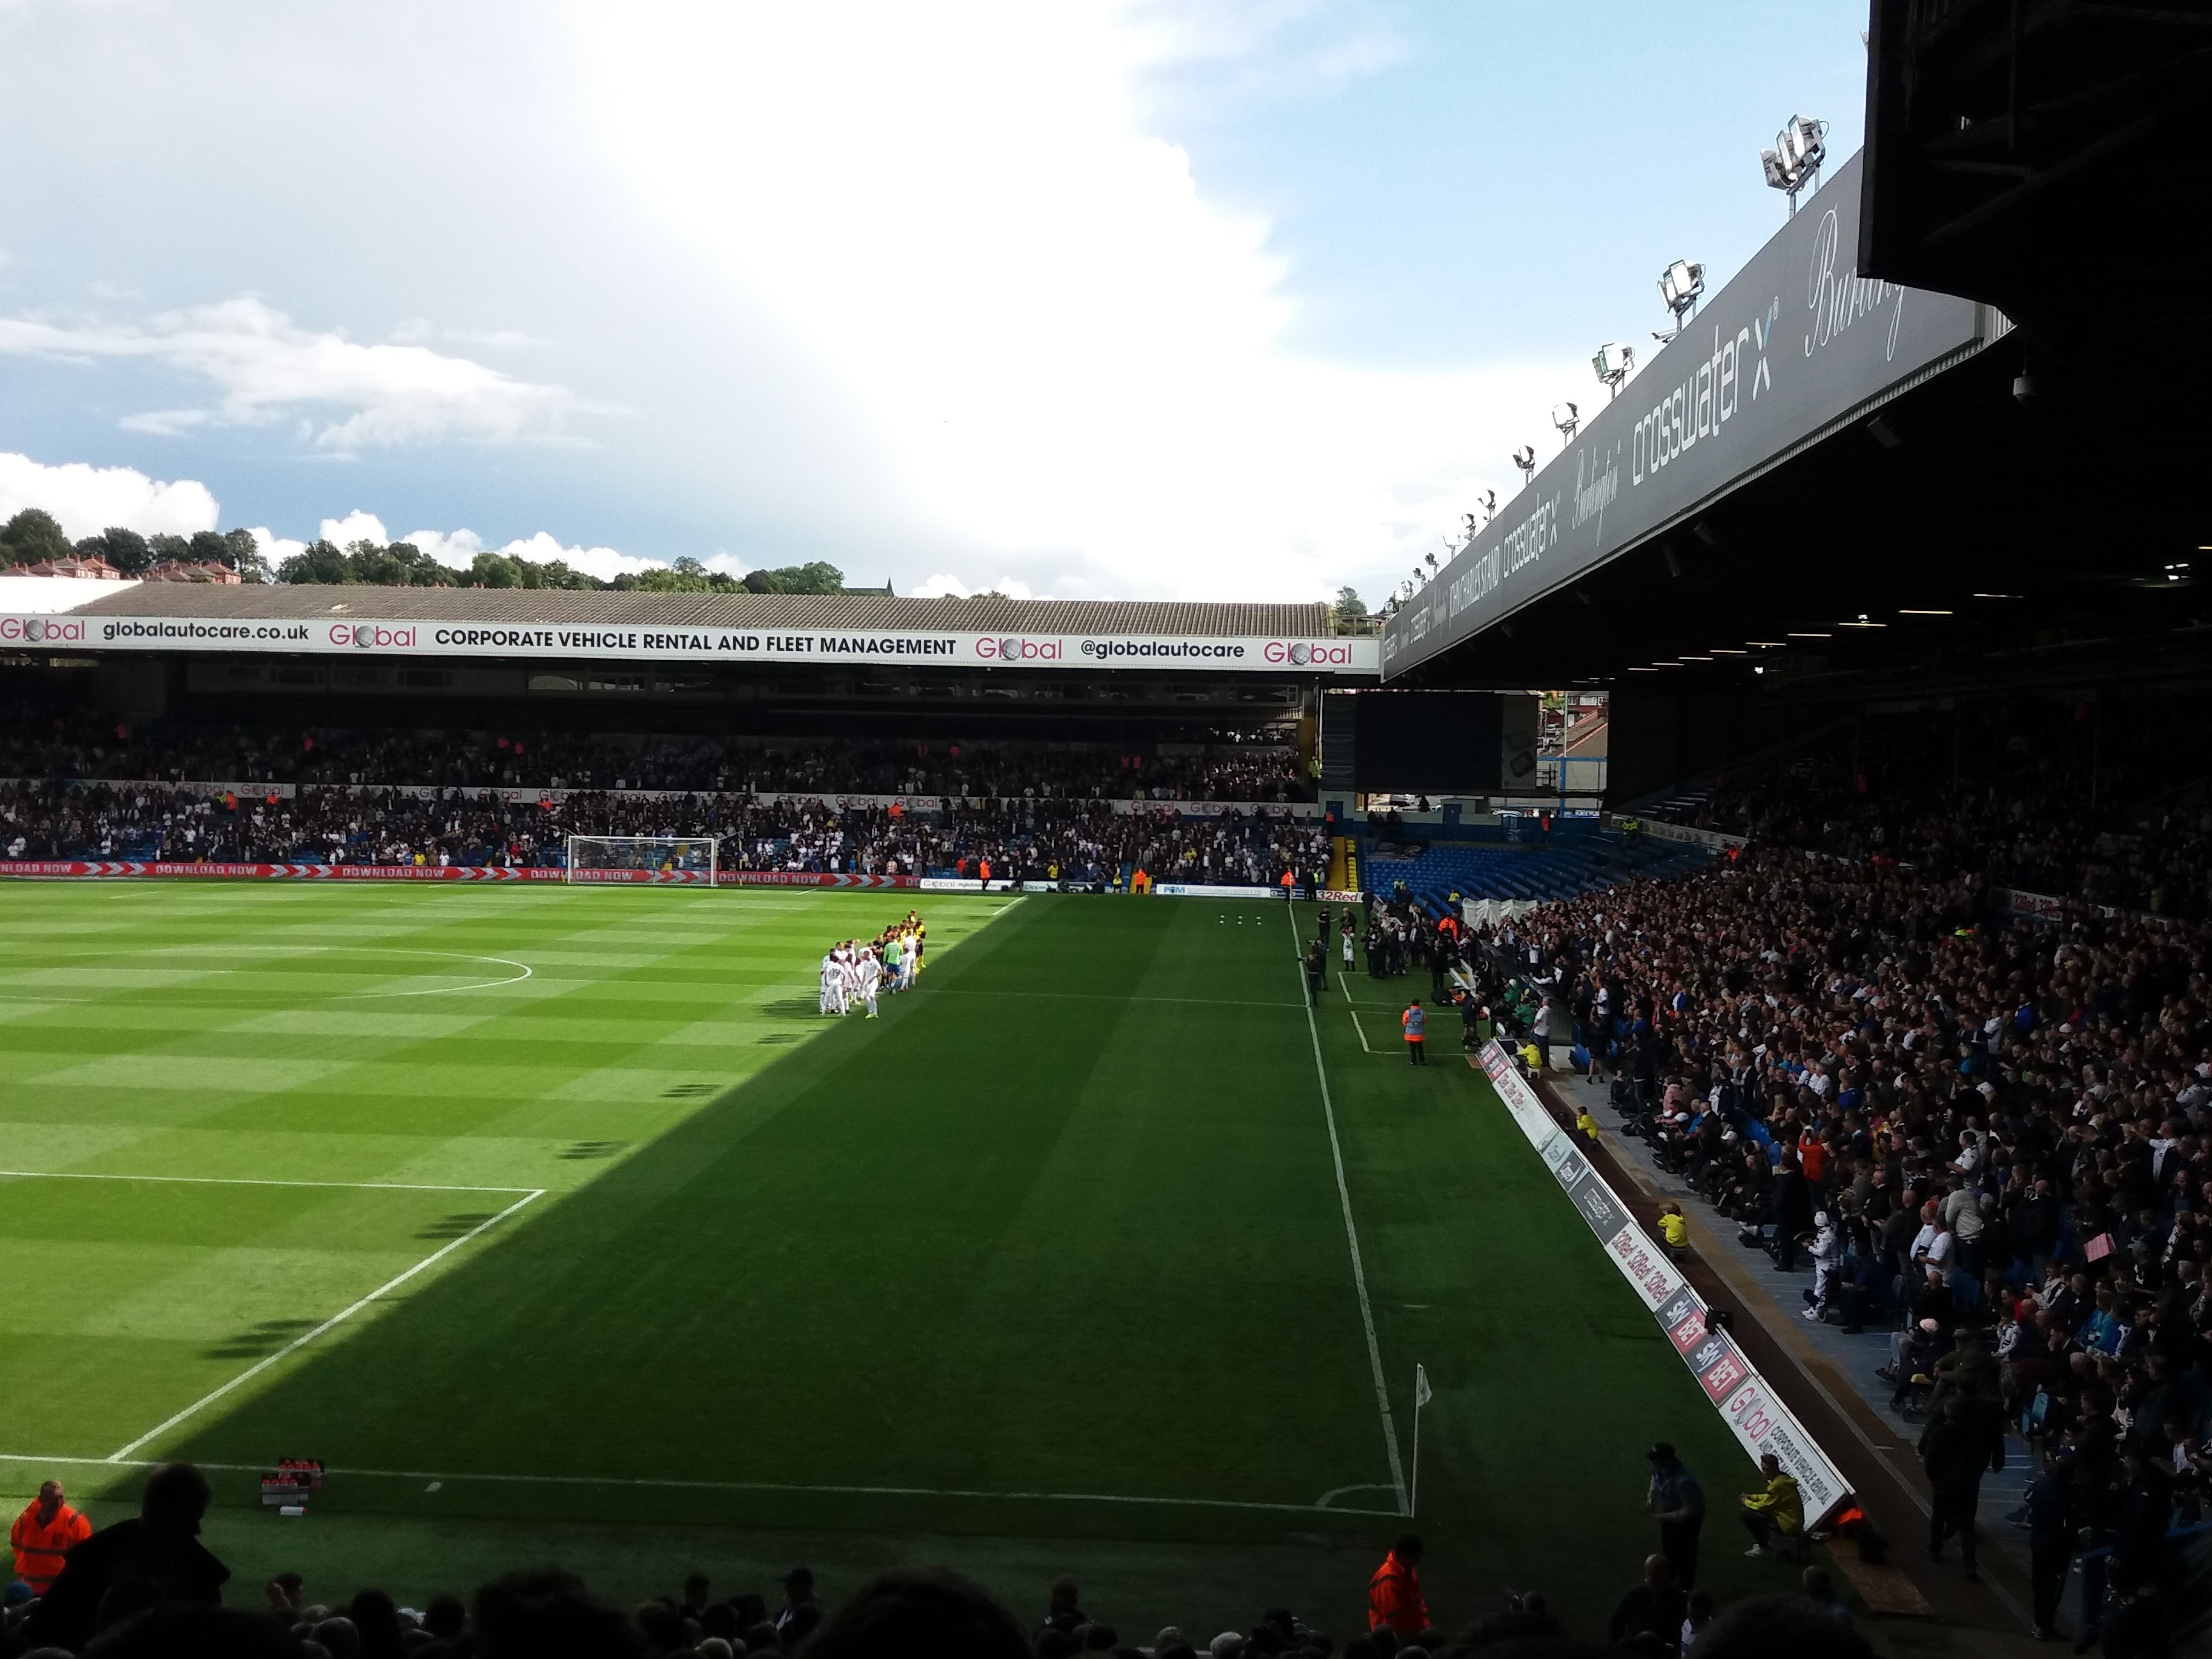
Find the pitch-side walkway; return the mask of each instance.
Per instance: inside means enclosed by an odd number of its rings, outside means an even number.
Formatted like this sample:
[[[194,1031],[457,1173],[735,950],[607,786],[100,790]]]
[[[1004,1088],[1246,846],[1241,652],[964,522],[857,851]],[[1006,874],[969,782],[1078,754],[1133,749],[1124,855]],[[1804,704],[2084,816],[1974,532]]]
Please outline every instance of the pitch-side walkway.
[[[1802,1316],[1812,1271],[1781,1273],[1765,1251],[1737,1243],[1735,1226],[1690,1193],[1685,1182],[1658,1170],[1646,1143],[1615,1132],[1620,1121],[1603,1085],[1593,1085],[1572,1073],[1554,1071],[1543,1079],[1560,1105],[1589,1104],[1609,1161],[1636,1190],[1622,1193],[1630,1200],[1680,1199],[1689,1219],[1692,1250],[1747,1321],[1790,1363],[1828,1410],[1825,1439],[1840,1433],[1854,1443],[1829,1448],[1846,1465],[1875,1461],[1888,1478],[1889,1492],[1862,1488],[1863,1500],[1891,1540],[1891,1559],[1924,1595],[1936,1620],[1949,1627],[1959,1651],[1978,1650],[1994,1639],[2000,1652],[2024,1641],[2028,1623],[2026,1532],[2008,1518],[2020,1509],[2031,1455],[2016,1437],[2008,1438],[2007,1469],[1986,1479],[1979,1507],[1984,1583],[1976,1587],[1963,1581],[1954,1543],[1941,1563],[1926,1559],[1926,1482],[1916,1455],[1920,1428],[1889,1408],[1891,1385],[1874,1373],[1888,1361],[1887,1330],[1871,1328],[1857,1337]],[[1715,1509],[1725,1510],[1727,1480],[1708,1477]],[[1898,1649],[1925,1647],[1908,1635],[1909,1626],[1895,1629]],[[2078,1594],[2069,1597],[2068,1626]]]

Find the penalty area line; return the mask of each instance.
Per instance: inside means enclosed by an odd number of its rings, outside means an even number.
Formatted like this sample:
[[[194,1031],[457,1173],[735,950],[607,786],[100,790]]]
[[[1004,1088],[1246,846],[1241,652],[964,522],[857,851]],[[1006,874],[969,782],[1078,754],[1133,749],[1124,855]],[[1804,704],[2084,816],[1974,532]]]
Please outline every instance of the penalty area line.
[[[1340,1488],[1316,1504],[1042,1491],[999,1491],[878,1485],[817,1484],[640,1477],[436,1472],[351,1468],[331,1464],[325,1473],[359,1478],[447,1483],[474,1481],[515,1485],[734,1492],[917,1498],[1204,1508],[1279,1513],[1328,1513],[1396,1517],[1401,1511],[1337,1507],[1328,1500],[1354,1490],[1388,1490],[1382,1486]],[[0,1453],[0,1463],[88,1467],[154,1468],[162,1460],[113,1455],[105,1458],[46,1456]],[[199,1462],[198,1468],[227,1473],[262,1471],[264,1464]]]
[[[1309,1002],[1305,1011],[1342,1214],[1370,1366],[1371,1378],[1383,1433],[1399,1516],[1410,1514],[1410,1504],[1379,1349],[1379,1346],[1348,1189],[1335,1118],[1313,1008]],[[1297,921],[1294,905],[1289,905],[1294,968],[1303,975],[1303,963],[1299,957]]]
[[[286,1345],[100,1461],[113,1465],[128,1462],[132,1454],[225,1397],[256,1376],[294,1354],[544,1195],[544,1189],[530,1189],[513,1205],[483,1221]]]

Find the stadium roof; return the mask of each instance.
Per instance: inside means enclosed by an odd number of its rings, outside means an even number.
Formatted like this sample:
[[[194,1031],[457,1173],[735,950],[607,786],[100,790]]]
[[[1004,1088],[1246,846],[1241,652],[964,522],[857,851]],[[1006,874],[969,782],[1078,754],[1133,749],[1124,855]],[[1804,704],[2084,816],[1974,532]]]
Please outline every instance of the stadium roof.
[[[75,614],[252,620],[417,619],[428,622],[708,627],[719,629],[894,630],[916,632],[1319,638],[1331,631],[1325,605],[1006,599],[990,598],[906,598],[876,592],[821,595],[504,589],[274,584],[235,586],[163,582],[98,596]]]

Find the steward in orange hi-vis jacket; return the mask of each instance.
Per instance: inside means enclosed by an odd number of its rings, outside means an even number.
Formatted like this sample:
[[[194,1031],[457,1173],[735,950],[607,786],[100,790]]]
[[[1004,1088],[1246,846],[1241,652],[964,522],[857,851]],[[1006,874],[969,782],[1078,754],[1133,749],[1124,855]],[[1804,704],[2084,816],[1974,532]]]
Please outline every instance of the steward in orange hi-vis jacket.
[[[15,1576],[28,1584],[35,1594],[43,1595],[61,1571],[67,1551],[90,1535],[92,1528],[88,1519],[64,1502],[64,1489],[59,1482],[49,1480],[41,1486],[38,1498],[15,1520],[10,1533]]]
[[[1428,1627],[1431,1621],[1416,1569],[1424,1550],[1419,1537],[1409,1534],[1400,1537],[1389,1554],[1371,1577],[1369,1590],[1370,1630],[1388,1626],[1402,1638],[1409,1640]]]

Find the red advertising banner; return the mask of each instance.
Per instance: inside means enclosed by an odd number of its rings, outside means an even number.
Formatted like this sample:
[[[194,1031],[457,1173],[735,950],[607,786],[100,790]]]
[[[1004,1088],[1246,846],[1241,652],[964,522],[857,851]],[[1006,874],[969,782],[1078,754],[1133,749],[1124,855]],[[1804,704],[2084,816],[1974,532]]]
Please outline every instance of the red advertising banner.
[[[918,889],[923,884],[921,878],[910,875],[843,874],[807,872],[749,871],[724,871],[718,878],[721,884],[752,886],[793,886],[857,889]]]
[[[313,863],[232,863],[120,860],[0,860],[0,878],[192,878],[359,880],[423,880],[476,882],[562,881],[568,873],[559,868],[469,866],[336,865]]]
[[[0,878],[68,879],[136,878],[189,878],[500,882],[565,882],[570,873],[562,867],[520,867],[191,862],[188,861],[64,860],[0,860]],[[817,872],[724,871],[717,877],[719,885],[887,890],[920,888],[921,878],[908,875],[844,874]],[[578,872],[580,884],[706,884],[703,872],[603,870]]]

